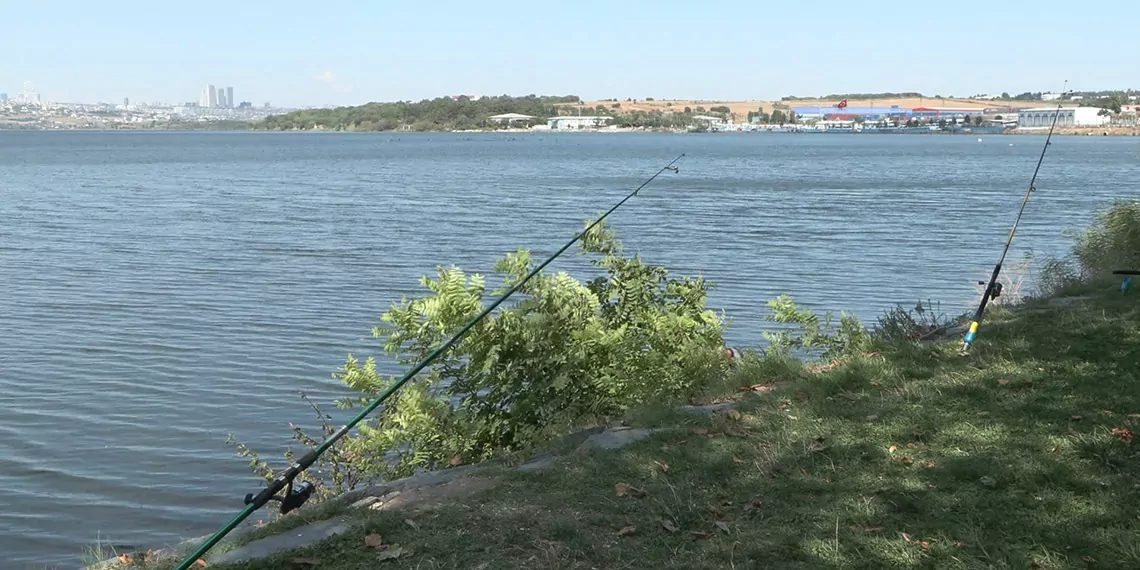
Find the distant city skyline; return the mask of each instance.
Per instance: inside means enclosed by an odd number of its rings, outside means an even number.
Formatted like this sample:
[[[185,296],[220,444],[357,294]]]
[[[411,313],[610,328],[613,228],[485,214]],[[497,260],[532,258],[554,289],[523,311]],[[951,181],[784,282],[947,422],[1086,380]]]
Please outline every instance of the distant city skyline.
[[[717,0],[696,4],[672,1],[611,3],[583,0],[565,14],[536,13],[531,3],[506,0],[493,7],[465,2],[377,4],[325,2],[317,9],[299,2],[232,3],[222,12],[199,12],[141,2],[122,2],[113,10],[79,0],[44,0],[6,5],[6,17],[22,25],[5,28],[6,46],[36,45],[36,49],[11,49],[0,64],[0,88],[11,95],[25,78],[35,81],[44,100],[66,102],[123,101],[193,102],[206,84],[236,86],[244,101],[274,101],[282,107],[354,105],[372,101],[416,100],[461,93],[575,95],[588,99],[612,98],[777,99],[784,95],[813,96],[837,92],[917,92],[963,96],[981,93],[1059,91],[1066,78],[1072,90],[1127,89],[1135,78],[1117,37],[1105,31],[1105,11],[1078,9],[1056,0],[956,8],[953,19],[930,16],[926,7],[891,0],[863,10],[832,0],[821,0],[805,10],[762,9],[744,0]],[[1057,50],[1057,37],[1080,46],[1080,50]],[[1088,53],[1116,54],[1120,57],[1089,58]]]

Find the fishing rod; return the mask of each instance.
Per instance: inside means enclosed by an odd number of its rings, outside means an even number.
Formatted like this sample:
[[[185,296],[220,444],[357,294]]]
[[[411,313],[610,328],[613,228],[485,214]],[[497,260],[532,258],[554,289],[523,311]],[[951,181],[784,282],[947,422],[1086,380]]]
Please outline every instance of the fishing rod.
[[[374,400],[357,415],[318,446],[310,450],[270,482],[267,487],[255,495],[247,494],[244,500],[246,506],[228,522],[205,540],[173,569],[186,570],[256,510],[273,500],[281,503],[280,512],[284,514],[303,505],[315,489],[311,482],[303,481],[294,488],[294,479],[313,464],[326,451],[407,382],[462,338],[467,332],[555,259],[563,253],[665,171],[679,172],[679,168],[674,164],[686,155],[682,153],[650,177],[586,228],[530,272],[526,276],[467,323],[453,336],[429,354]],[[277,494],[284,489],[284,495]]]
[[[1066,80],[1046,139],[1018,214],[1012,227],[1001,255],[994,268],[988,284],[979,280],[978,284],[986,284],[981,300],[962,342],[961,354],[966,355],[976,336],[977,330],[989,300],[1000,296],[1003,286],[997,280],[1013,238],[1023,214],[1031,193],[1035,190],[1035,182],[1047,149],[1051,143],[1051,137],[1058,119],[1064,94],[1067,93],[1067,80]]]

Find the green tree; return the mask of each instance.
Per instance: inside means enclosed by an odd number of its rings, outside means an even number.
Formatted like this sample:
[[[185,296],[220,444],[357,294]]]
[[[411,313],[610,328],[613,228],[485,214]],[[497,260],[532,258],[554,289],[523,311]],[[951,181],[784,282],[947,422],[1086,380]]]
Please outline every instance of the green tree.
[[[771,123],[778,124],[785,124],[787,118],[782,110],[777,109],[772,112],[770,117]]]
[[[982,115],[976,115],[973,117],[973,121],[975,125],[975,126],[979,126],[983,123],[983,119]]]

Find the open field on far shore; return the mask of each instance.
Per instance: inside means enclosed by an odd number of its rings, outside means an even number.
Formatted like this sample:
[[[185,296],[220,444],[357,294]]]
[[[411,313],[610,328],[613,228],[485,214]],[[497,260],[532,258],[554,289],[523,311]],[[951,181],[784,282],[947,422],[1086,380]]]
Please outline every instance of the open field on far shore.
[[[682,110],[687,106],[694,109],[699,106],[707,109],[717,106],[726,106],[740,117],[746,117],[748,112],[763,108],[766,113],[778,108],[817,105],[829,106],[838,104],[840,100],[820,99],[800,99],[792,101],[741,100],[727,101],[682,99],[644,100],[640,99],[635,101],[582,101],[583,108],[590,109],[600,105],[610,108],[615,104],[620,104],[620,110],[625,111],[635,110],[650,111]],[[1028,108],[1055,105],[1055,102],[1027,101],[979,100],[968,99],[923,97],[919,98],[855,99],[848,99],[848,105],[853,107],[858,106],[890,107],[896,105],[902,108],[910,108],[926,106],[943,106],[976,108],[1001,107]],[[558,106],[577,107],[576,103],[565,103]]]

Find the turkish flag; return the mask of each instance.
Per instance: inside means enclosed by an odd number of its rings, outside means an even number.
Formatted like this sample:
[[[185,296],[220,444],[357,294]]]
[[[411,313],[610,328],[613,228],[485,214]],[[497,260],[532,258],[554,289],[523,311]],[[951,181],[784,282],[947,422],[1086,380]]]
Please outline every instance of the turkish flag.
[[[847,105],[847,99],[844,99],[840,102],[839,102],[837,106],[841,109],[846,107]]]

